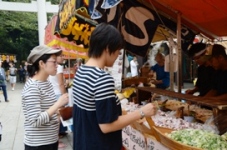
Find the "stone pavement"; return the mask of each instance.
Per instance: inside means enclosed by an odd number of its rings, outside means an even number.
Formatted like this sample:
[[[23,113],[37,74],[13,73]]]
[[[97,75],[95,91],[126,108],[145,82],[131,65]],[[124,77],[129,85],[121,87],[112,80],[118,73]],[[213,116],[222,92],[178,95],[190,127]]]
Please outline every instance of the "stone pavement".
[[[9,83],[7,84],[9,101],[7,104],[4,100],[3,94],[0,94],[0,101],[1,99],[0,106],[0,122],[2,123],[3,127],[2,140],[0,143],[0,150],[24,150],[23,138],[24,134],[23,124],[24,122],[24,117],[21,105],[21,92],[24,85],[25,84],[20,83],[17,83],[14,91],[11,91],[11,89]],[[63,143],[68,145],[64,148],[58,150],[72,150],[72,133],[68,132],[70,133],[65,137],[59,140],[63,142]]]

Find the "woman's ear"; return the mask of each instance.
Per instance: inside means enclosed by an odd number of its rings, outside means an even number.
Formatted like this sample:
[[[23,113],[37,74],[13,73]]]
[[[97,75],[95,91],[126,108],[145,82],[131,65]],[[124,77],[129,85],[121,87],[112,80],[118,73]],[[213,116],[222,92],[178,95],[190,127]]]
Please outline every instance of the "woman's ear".
[[[39,67],[42,68],[45,64],[41,59],[39,62]]]

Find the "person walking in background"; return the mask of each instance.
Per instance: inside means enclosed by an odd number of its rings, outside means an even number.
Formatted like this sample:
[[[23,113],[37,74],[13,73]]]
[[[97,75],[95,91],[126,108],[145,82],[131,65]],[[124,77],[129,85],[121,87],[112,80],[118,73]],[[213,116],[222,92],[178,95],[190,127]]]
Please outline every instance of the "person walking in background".
[[[62,65],[63,61],[63,57],[62,55],[58,55],[56,60],[57,62],[57,71],[56,75],[52,76],[53,75],[48,76],[50,77],[48,78],[52,85],[56,96],[56,99],[59,99],[60,96],[66,93],[65,85],[64,84],[63,67]],[[63,137],[63,136],[67,135],[67,127],[64,127],[60,121],[59,133],[59,137]],[[61,148],[65,147],[65,144],[59,141],[59,143],[58,147]]]
[[[25,76],[25,81],[27,81],[28,77],[29,77],[27,69],[28,63],[26,61],[24,64]]]
[[[2,63],[0,60],[0,86],[2,89],[5,100],[5,102],[9,102],[7,92],[6,80],[6,76],[4,68],[2,68]]]
[[[0,121],[0,143],[2,139],[2,125]]]
[[[164,55],[159,52],[158,52],[155,57],[155,61],[158,63],[156,64],[155,65],[151,67],[151,70],[149,74],[152,78],[153,77],[155,72],[156,74],[156,79],[151,81],[152,83],[156,85],[156,88],[165,89],[167,89],[169,87],[170,83],[170,77],[169,72],[165,72],[164,68],[165,60]]]
[[[138,65],[139,65],[137,61],[137,57],[135,56],[134,55],[133,60],[130,61],[131,77],[132,76],[133,77],[137,77],[138,75]]]
[[[13,91],[14,91],[16,82],[16,74],[17,70],[12,62],[10,64],[9,72],[10,82],[12,90]]]
[[[156,106],[151,103],[147,104],[139,110],[130,113],[126,115],[121,115],[122,111],[120,101],[115,93],[114,80],[112,76],[104,70],[104,67],[112,67],[120,52],[123,46],[123,38],[118,30],[114,26],[103,23],[100,23],[93,31],[90,38],[90,44],[88,53],[89,59],[86,64],[82,65],[78,70],[73,81],[73,99],[74,103],[73,118],[73,138],[73,150],[121,150],[122,146],[122,133],[121,129],[135,121],[146,116],[149,117],[155,114],[157,110]]]
[[[22,66],[21,64],[18,70],[19,80],[20,83],[23,83],[25,80],[25,71],[23,67]]]
[[[58,137],[59,121],[57,116],[57,112],[59,108],[60,108],[68,103],[68,94],[64,94],[57,100],[54,92],[53,87],[48,80],[49,75],[55,75],[57,71],[57,67],[56,56],[61,55],[61,50],[56,50],[44,45],[42,45],[33,48],[30,53],[27,59],[29,64],[28,67],[28,72],[30,77],[26,83],[22,92],[22,104],[23,112],[25,117],[24,128],[25,128],[24,137],[25,150],[58,150]]]

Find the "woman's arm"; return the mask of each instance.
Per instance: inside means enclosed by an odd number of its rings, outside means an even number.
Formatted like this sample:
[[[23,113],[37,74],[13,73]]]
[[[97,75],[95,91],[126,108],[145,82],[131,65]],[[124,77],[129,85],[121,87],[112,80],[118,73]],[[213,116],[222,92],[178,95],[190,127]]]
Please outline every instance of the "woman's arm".
[[[22,103],[25,114],[25,118],[29,121],[30,125],[34,127],[38,127],[42,125],[43,124],[47,123],[50,121],[50,117],[52,117],[61,106],[65,105],[68,101],[68,94],[65,94],[60,97],[58,101],[53,104],[55,105],[53,105],[45,111],[40,111],[42,110],[41,105],[41,95],[40,91],[37,87],[36,85],[32,85],[29,87],[29,91],[28,89],[25,94],[22,95]]]
[[[217,95],[217,91],[212,89],[213,90],[211,90],[203,97],[213,97]]]
[[[118,119],[111,123],[103,124],[99,124],[99,126],[102,132],[105,133],[113,132],[119,130],[120,130],[126,126],[132,123],[141,118],[145,117],[149,117],[156,114],[157,109],[155,105],[151,103],[144,106],[144,107],[139,110],[137,110],[126,115],[122,115],[118,117]],[[144,115],[144,116],[142,115],[143,113]]]

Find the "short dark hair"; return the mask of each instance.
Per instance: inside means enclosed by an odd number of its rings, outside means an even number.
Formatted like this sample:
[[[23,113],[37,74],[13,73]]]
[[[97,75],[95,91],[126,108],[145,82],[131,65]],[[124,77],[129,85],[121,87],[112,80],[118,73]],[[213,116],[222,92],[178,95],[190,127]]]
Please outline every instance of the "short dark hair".
[[[212,57],[214,57],[223,56],[226,60],[227,58],[227,56],[226,51],[224,46],[218,44],[214,44],[212,50]]]
[[[45,64],[47,61],[51,56],[52,55],[54,54],[45,54],[43,55],[37,60],[32,64],[27,66],[27,70],[29,75],[29,77],[33,77],[36,73],[37,72],[40,70],[39,65],[39,61],[42,60]]]
[[[92,33],[90,38],[90,42],[88,54],[89,57],[99,58],[102,54],[105,49],[108,48],[110,54],[122,48],[123,48],[124,42],[123,38],[120,32],[113,26],[105,23],[102,23],[98,25]]]

